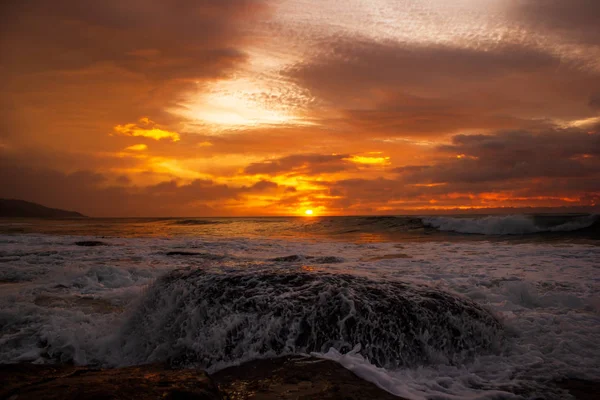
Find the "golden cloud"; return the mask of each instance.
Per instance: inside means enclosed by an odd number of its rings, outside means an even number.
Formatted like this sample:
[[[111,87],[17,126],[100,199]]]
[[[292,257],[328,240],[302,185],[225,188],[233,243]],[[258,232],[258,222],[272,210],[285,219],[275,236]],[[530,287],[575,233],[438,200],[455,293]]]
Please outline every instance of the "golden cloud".
[[[179,141],[180,137],[178,133],[164,129],[147,117],[141,117],[137,123],[131,123],[123,125],[117,125],[113,128],[115,132],[120,135],[136,137],[147,137],[155,140],[170,139],[174,142]]]
[[[135,145],[130,146],[124,149],[127,151],[144,151],[148,149],[147,145],[143,144],[137,144]]]
[[[390,165],[390,157],[386,156],[383,156],[381,152],[371,152],[364,155],[354,155],[350,157],[346,158],[346,160],[350,161],[357,164],[376,165]]]

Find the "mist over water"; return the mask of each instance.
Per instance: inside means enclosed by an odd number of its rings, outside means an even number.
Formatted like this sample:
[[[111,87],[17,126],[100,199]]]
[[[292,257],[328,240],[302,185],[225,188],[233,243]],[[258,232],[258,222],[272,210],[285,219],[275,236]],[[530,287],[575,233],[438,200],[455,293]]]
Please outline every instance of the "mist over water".
[[[600,299],[598,217],[594,215],[514,216],[465,217],[213,218],[44,220],[6,220],[0,222],[0,362],[73,363],[112,367],[161,361],[216,370],[249,360],[288,354],[309,354],[332,359],[388,391],[411,399],[440,398],[515,398],[515,392],[527,398],[561,399],[566,395],[550,383],[560,378],[600,379]]]

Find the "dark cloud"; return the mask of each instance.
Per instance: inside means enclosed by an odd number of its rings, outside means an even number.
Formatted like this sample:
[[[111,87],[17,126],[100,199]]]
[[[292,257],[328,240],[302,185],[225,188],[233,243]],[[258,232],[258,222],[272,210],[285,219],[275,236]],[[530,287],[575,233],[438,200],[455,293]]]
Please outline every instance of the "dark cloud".
[[[398,174],[396,178],[359,179],[349,179],[326,183],[330,195],[335,197],[329,206],[339,210],[365,210],[369,208],[395,207],[399,210],[414,207],[493,207],[504,206],[513,207],[561,205],[566,206],[587,206],[596,205],[600,196],[600,132],[589,133],[576,129],[556,129],[539,133],[511,131],[485,135],[457,135],[452,138],[452,143],[438,148],[446,157],[430,164],[399,167],[393,170]]]
[[[348,39],[333,43],[331,49],[290,69],[287,74],[294,80],[343,116],[337,120],[326,120],[349,131],[367,132],[371,135],[413,136],[446,134],[468,130],[528,129],[547,118],[574,119],[589,117],[589,95],[600,91],[600,74],[540,50],[514,45],[500,45],[486,50],[434,45],[420,45],[392,42],[378,42],[370,40]]]
[[[400,168],[396,170],[402,177],[403,181],[410,183],[488,183],[494,181],[519,180],[526,182],[535,178],[586,178],[592,180],[600,177],[600,133],[590,134],[576,130],[556,130],[538,134],[520,131],[514,132],[504,132],[492,135],[458,135],[453,137],[451,145],[440,146],[439,149],[449,154],[449,161],[426,167],[420,166]]]
[[[113,63],[118,66],[154,79],[197,78],[218,76],[245,56],[235,47],[243,38],[243,34],[237,27],[242,19],[262,7],[261,2],[252,0],[206,0],[202,1],[182,0],[173,1],[161,0],[136,0],[126,1],[110,0],[94,2],[83,2],[75,0],[59,0],[50,2],[42,0],[28,0],[13,3],[4,8],[1,46],[4,61],[9,70],[17,69],[21,72],[45,72],[62,69],[73,70],[84,68],[96,63]]]
[[[254,191],[260,192],[273,190],[279,188],[279,185],[274,182],[263,180],[260,181],[252,185],[250,189]]]
[[[350,155],[301,154],[303,155],[292,155],[281,158],[251,164],[244,169],[244,173],[252,175],[257,175],[261,174],[270,175],[288,174],[290,173],[302,175],[312,175],[324,173],[331,173],[352,170],[356,170],[357,166],[346,160]]]
[[[580,41],[596,45],[600,43],[600,3],[596,0],[521,0],[514,3],[513,12],[512,16],[524,21],[527,25],[535,29],[540,29],[553,32],[574,41]]]
[[[590,107],[595,110],[600,111],[600,93],[596,94],[595,94],[590,97],[589,104]]]

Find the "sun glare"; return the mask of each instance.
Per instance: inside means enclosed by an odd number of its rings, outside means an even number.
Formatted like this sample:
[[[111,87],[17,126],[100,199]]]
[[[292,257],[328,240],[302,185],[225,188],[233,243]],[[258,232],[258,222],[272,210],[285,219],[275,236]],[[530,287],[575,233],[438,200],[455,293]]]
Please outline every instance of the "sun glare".
[[[309,216],[313,215],[313,210],[309,209],[305,211],[305,213],[308,217]]]

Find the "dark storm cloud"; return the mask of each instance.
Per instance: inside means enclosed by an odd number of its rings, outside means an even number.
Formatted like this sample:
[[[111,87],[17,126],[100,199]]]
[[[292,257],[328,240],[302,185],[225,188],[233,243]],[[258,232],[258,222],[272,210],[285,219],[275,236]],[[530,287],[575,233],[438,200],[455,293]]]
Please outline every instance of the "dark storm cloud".
[[[250,190],[253,191],[260,192],[273,190],[278,188],[280,186],[274,182],[269,181],[265,180],[261,180],[250,187]]]
[[[501,45],[484,50],[435,45],[422,45],[353,39],[346,39],[331,45],[331,49],[310,60],[300,63],[287,72],[293,80],[339,112],[344,117],[334,122],[348,129],[371,134],[406,136],[432,135],[478,129],[488,130],[529,128],[550,115],[554,118],[573,119],[589,117],[589,96],[600,91],[600,74],[539,50],[515,45]]]
[[[600,111],[600,93],[596,94],[595,94],[590,97],[589,104],[590,107],[595,110]]]
[[[495,181],[516,180],[529,180],[535,178],[600,178],[600,133],[590,134],[577,130],[556,130],[537,134],[522,131],[497,133],[493,135],[458,135],[453,137],[451,145],[440,146],[439,150],[448,153],[450,161],[428,166],[403,167],[396,170],[404,182],[413,183],[487,183]]]
[[[580,41],[591,44],[600,44],[600,3],[596,0],[519,0],[513,7],[513,14],[512,16],[523,21],[528,25],[536,29],[542,29],[562,35],[573,41]]]
[[[168,1],[164,0],[94,1],[61,0],[54,1],[29,0],[16,2],[3,7],[1,49],[5,64],[9,70],[25,72],[38,72],[64,69],[73,70],[87,67],[95,63],[113,63],[119,67],[157,79],[194,78],[217,76],[245,56],[234,45],[243,35],[235,26],[253,7],[259,8],[260,2],[251,0],[216,0],[198,1],[186,0]]]
[[[379,87],[386,85],[408,89],[412,88],[433,94],[438,88],[455,85],[457,81],[465,77],[478,81],[516,70],[533,72],[545,67],[556,66],[556,59],[550,55],[517,46],[502,46],[486,51],[474,49],[434,45],[420,45],[395,42],[381,42],[364,39],[349,38],[333,44],[329,51],[290,70],[289,74],[317,93],[321,91],[328,94],[337,93],[341,96],[355,92],[361,92],[374,86]],[[330,77],[329,81],[323,80],[325,76]]]
[[[358,167],[346,160],[350,155],[301,154],[303,155],[292,155],[276,159],[251,164],[244,169],[244,173],[252,175],[257,175],[261,174],[270,175],[275,175],[291,173],[296,174],[307,174],[311,175],[325,173],[331,173],[343,171],[354,170]]]

